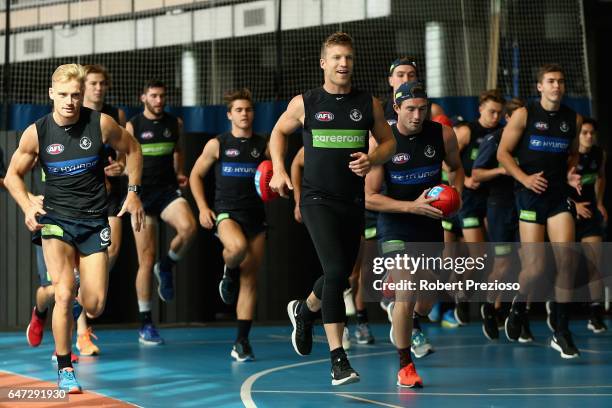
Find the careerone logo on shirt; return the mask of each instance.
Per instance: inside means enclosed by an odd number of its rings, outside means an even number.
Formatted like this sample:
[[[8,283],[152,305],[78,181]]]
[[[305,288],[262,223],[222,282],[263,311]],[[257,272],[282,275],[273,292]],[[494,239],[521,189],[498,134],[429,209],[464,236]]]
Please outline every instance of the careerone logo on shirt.
[[[412,185],[415,184],[425,184],[437,180],[441,167],[439,164],[424,166],[402,171],[389,171],[391,183],[396,184]]]
[[[236,177],[254,177],[257,169],[258,163],[249,163],[227,162],[221,162],[221,172],[223,176]]]
[[[312,139],[313,147],[318,148],[362,148],[366,146],[366,139],[368,131],[359,129],[350,129],[346,130],[340,129],[312,129]]]
[[[560,153],[567,152],[569,145],[569,140],[567,139],[548,136],[535,135],[531,135],[529,141],[529,150],[548,152],[553,153]]]

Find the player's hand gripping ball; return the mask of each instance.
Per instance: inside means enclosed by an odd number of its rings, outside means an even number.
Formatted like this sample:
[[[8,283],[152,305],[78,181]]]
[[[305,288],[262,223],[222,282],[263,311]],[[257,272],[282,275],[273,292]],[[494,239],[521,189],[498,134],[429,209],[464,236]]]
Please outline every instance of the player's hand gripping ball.
[[[279,197],[279,194],[271,190],[269,185],[273,175],[273,166],[271,160],[266,160],[261,162],[257,168],[254,180],[257,193],[261,197],[262,201],[267,202]]]
[[[432,188],[427,194],[427,198],[437,198],[436,200],[430,203],[430,205],[442,211],[446,218],[453,216],[459,209],[461,202],[459,194],[454,188],[444,184],[440,184]]]

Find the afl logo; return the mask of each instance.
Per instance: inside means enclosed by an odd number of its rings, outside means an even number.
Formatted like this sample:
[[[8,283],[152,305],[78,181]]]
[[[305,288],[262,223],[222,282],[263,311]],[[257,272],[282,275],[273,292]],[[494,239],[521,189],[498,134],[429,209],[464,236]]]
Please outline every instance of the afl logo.
[[[47,146],[46,150],[48,154],[55,155],[62,153],[64,150],[64,146],[61,144],[52,144],[48,146]]]
[[[409,161],[410,157],[411,156],[407,153],[400,153],[393,156],[392,161],[395,164],[403,164]]]
[[[237,149],[235,149],[231,148],[233,149],[228,149],[225,151],[225,155],[229,157],[236,157],[240,155],[240,151]]]
[[[351,119],[352,120],[356,122],[360,121],[362,119],[362,115],[360,111],[357,109],[353,109],[350,111],[350,115],[349,115]]]
[[[544,131],[549,129],[548,124],[545,122],[539,121],[534,124],[535,128],[541,131]]]
[[[315,119],[318,121],[325,122],[329,122],[333,120],[335,118],[334,117],[333,113],[325,111],[323,111],[315,114]]]
[[[92,146],[92,142],[91,141],[88,137],[85,136],[80,139],[79,145],[82,149],[87,150]]]
[[[145,131],[147,132],[143,132],[140,137],[142,138],[140,139],[147,140],[152,139],[154,136],[153,132],[149,131]]]
[[[427,145],[424,151],[424,155],[429,158],[432,158],[435,154],[436,152],[432,145]]]
[[[107,243],[110,239],[110,227],[105,227],[100,233],[99,235],[102,241],[103,241],[103,245]]]
[[[569,125],[564,121],[562,121],[560,125],[560,130],[563,132],[568,132],[569,130]]]

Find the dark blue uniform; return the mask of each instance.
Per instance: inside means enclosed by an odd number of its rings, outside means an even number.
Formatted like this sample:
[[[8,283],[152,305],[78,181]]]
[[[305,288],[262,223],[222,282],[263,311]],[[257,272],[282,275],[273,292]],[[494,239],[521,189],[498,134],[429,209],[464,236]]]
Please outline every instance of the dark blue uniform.
[[[595,183],[603,165],[603,150],[598,146],[593,146],[589,152],[579,154],[579,160],[576,168],[576,172],[581,175],[582,189],[580,197],[573,189],[572,194],[575,201],[580,202],[589,202],[589,209],[592,213],[592,217],[588,219],[579,218],[576,222],[576,240],[580,241],[584,238],[591,236],[603,236],[604,224],[603,216],[597,208],[597,198],[595,192]]]

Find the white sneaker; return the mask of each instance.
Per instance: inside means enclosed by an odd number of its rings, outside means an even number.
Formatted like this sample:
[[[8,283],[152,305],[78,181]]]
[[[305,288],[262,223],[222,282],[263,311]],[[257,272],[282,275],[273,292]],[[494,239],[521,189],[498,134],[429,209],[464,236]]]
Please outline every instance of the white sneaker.
[[[348,351],[351,347],[351,343],[349,331],[348,327],[345,326],[344,329],[342,340],[342,346],[345,351]]]
[[[343,295],[345,306],[346,312],[346,316],[354,316],[356,313],[356,309],[355,304],[353,298],[352,290],[353,289],[349,288],[344,291]]]

